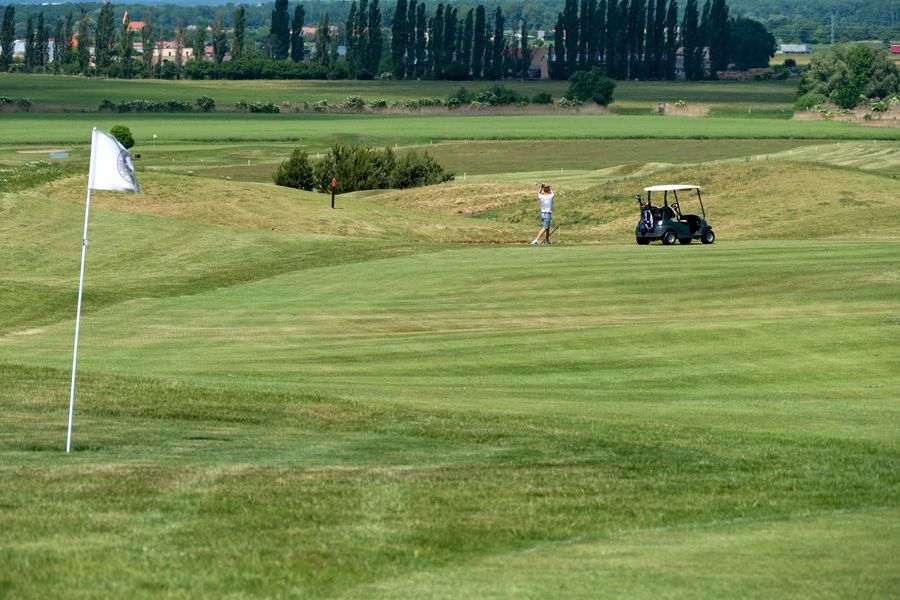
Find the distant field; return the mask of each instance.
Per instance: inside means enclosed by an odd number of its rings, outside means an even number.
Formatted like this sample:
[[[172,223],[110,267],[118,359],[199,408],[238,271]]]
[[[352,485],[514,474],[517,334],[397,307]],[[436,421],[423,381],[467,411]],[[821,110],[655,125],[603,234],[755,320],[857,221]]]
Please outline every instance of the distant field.
[[[140,151],[149,150],[156,134],[157,143],[180,142],[232,142],[255,141],[330,144],[338,141],[382,145],[425,143],[432,141],[475,139],[630,139],[650,138],[715,139],[900,139],[900,129],[862,127],[848,123],[824,121],[793,121],[773,119],[668,117],[663,116],[569,115],[335,115],[301,114],[264,115],[220,114],[205,115],[115,114],[43,114],[11,113],[3,116],[4,126],[0,131],[0,145],[84,144],[93,126],[106,130],[117,124],[128,125],[138,142]]]
[[[336,105],[349,96],[360,96],[367,101],[382,99],[389,101],[430,97],[444,100],[462,86],[472,91],[492,88],[495,82],[383,81],[198,81],[112,80],[13,74],[0,74],[0,88],[6,96],[28,98],[38,105],[49,107],[65,106],[94,111],[104,99],[120,102],[136,99],[159,101],[174,99],[191,102],[203,95],[213,98],[221,109],[232,109],[238,100],[299,104],[324,100]],[[616,82],[615,105],[653,107],[660,101],[671,102],[681,100],[722,105],[787,107],[794,101],[797,82],[631,82]],[[540,92],[550,92],[555,99],[561,98],[568,86],[568,82],[508,80],[501,84],[531,97]]]

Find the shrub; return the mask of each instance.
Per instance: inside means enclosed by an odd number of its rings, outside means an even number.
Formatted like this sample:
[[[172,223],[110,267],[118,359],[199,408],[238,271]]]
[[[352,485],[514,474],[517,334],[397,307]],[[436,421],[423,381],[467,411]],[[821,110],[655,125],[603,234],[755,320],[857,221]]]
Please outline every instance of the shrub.
[[[447,172],[429,155],[419,155],[414,152],[408,153],[398,159],[390,147],[380,150],[357,146],[336,144],[322,160],[315,164],[313,171],[316,188],[323,192],[330,191],[332,178],[337,179],[336,192],[341,193],[369,189],[404,188],[438,183],[452,179],[453,175]]]
[[[280,113],[280,108],[272,102],[268,101],[269,102],[255,102],[247,106],[250,113]]]
[[[111,128],[109,133],[115,137],[122,145],[126,149],[133,147],[135,142],[130,130],[127,126],[117,125]]]
[[[200,96],[196,101],[197,106],[199,107],[202,112],[207,112],[214,111],[216,107],[215,101],[211,98],[207,96]]]
[[[386,100],[382,99],[372,101],[369,105],[372,110],[378,110],[386,108],[387,104]]]
[[[533,104],[552,104],[553,101],[551,93],[545,91],[537,93],[531,100]]]
[[[366,104],[364,100],[359,96],[352,96],[344,99],[340,105],[340,108],[347,110],[352,110],[361,111],[365,108]]]
[[[103,99],[98,107],[98,111],[103,112],[111,112],[115,111],[117,107],[115,103],[108,99]]]
[[[309,161],[308,153],[304,152],[297,148],[292,153],[289,159],[283,161],[273,176],[274,184],[297,189],[312,190],[314,186],[314,180],[313,169]]]
[[[391,187],[403,189],[441,183],[452,180],[454,175],[445,171],[441,165],[431,156],[427,152],[421,155],[414,151],[409,151],[397,160],[395,169],[391,179]]]
[[[602,106],[606,106],[612,102],[616,83],[605,75],[605,70],[599,67],[594,67],[588,71],[577,71],[571,75],[569,79],[570,85],[565,95],[568,99],[583,102],[592,101]]]
[[[329,103],[324,99],[323,99],[313,103],[312,108],[314,112],[327,112],[329,107]]]
[[[794,111],[804,111],[811,110],[818,106],[822,105],[828,102],[828,100],[823,94],[817,93],[806,93],[798,98],[795,102],[793,108]]]

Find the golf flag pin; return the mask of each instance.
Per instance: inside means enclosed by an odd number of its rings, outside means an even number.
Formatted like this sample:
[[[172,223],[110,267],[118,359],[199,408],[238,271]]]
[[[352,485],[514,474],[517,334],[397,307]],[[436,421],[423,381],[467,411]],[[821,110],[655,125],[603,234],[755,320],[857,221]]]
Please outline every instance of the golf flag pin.
[[[136,179],[133,164],[130,153],[124,148],[114,136],[94,129],[93,133],[91,159],[88,188],[96,190],[140,192],[140,187]]]

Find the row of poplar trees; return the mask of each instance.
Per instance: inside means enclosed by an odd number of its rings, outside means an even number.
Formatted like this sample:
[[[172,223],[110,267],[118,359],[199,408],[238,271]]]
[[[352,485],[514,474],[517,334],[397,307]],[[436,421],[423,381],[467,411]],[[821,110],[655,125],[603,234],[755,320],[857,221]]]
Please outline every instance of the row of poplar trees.
[[[391,45],[391,68],[395,78],[415,79],[425,77],[439,79],[499,79],[513,71],[517,75],[528,68],[524,61],[513,69],[507,56],[508,43],[504,36],[505,19],[501,9],[497,8],[490,24],[483,4],[467,11],[464,18],[459,18],[458,9],[450,5],[439,4],[433,16],[427,16],[425,2],[398,0],[395,9]],[[523,48],[520,56],[527,56],[527,48]],[[522,23],[522,34],[527,31]],[[527,40],[527,34],[522,39]]]
[[[611,77],[618,79],[674,79],[676,75],[676,54],[679,47],[683,49],[685,79],[692,80],[715,77],[717,72],[727,69],[730,25],[726,0],[705,0],[701,13],[697,0],[687,0],[680,27],[678,21],[678,0],[597,0],[580,0],[580,12],[578,0],[567,0],[564,11],[559,13],[555,29],[551,78],[567,79],[574,71],[587,66],[603,66]],[[705,57],[705,48],[709,48],[709,67],[707,71]]]

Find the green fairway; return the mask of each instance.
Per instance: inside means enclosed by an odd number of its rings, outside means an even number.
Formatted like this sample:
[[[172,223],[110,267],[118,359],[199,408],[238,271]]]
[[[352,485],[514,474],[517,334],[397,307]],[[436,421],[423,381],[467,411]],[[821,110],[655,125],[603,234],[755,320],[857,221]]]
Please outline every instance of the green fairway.
[[[896,391],[900,386],[900,143],[892,132],[836,123],[756,119],[595,116],[190,115],[4,114],[0,147],[0,597],[18,598],[663,598],[891,598],[900,584],[900,409]],[[339,139],[428,150],[458,173],[455,181],[423,188],[358,192],[331,197],[272,185],[267,174],[296,145],[316,153]],[[140,194],[92,192],[72,455],[65,448],[90,127],[126,122],[135,134]],[[658,183],[698,183],[716,244],[636,246],[637,192]],[[534,181],[551,181],[556,191],[554,246],[528,245],[538,229]],[[70,159],[49,161],[50,149],[70,151]]]

